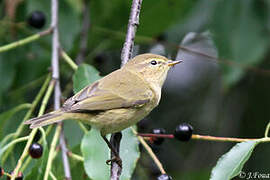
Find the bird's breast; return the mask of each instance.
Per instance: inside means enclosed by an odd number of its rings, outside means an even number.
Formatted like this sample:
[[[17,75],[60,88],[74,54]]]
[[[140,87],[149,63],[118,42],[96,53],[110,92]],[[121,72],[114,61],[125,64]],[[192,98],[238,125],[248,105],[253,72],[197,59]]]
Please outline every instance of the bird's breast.
[[[150,101],[150,102],[143,106],[138,108],[124,108],[108,110],[103,112],[98,115],[97,115],[89,121],[89,124],[92,125],[101,130],[102,134],[108,134],[118,132],[131,126],[136,124],[137,122],[141,120],[151,112],[155,106],[156,102],[152,101]]]

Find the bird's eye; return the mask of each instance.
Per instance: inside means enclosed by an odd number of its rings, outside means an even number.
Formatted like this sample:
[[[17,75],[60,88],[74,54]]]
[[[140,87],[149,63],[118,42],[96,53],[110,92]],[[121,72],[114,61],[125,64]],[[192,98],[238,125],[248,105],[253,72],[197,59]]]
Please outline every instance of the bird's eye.
[[[157,61],[156,60],[152,60],[150,63],[153,65],[156,65],[157,63]]]

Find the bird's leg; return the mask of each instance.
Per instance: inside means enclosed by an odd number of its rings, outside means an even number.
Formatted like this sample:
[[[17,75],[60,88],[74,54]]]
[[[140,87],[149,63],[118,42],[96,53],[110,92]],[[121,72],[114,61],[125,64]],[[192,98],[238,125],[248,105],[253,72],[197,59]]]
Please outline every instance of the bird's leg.
[[[119,155],[119,154],[113,146],[108,140],[109,139],[105,138],[107,137],[102,135],[102,137],[110,149],[114,156],[110,159],[105,162],[108,164],[110,164],[112,162],[116,162],[119,166],[120,167],[122,168],[122,161]]]

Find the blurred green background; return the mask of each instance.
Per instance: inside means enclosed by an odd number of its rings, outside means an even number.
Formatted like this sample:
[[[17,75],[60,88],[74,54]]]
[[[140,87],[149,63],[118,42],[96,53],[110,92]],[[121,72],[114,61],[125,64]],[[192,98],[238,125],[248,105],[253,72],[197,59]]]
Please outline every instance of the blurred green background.
[[[270,1],[264,0],[177,0],[145,0],[142,4],[140,22],[135,41],[135,54],[151,52],[165,55],[174,59],[183,59],[183,63],[172,69],[165,85],[162,99],[159,106],[144,120],[139,125],[139,132],[150,132],[154,128],[162,127],[169,133],[173,132],[176,126],[182,122],[190,123],[194,128],[196,134],[233,137],[262,137],[266,126],[270,118],[270,82],[270,63],[268,59],[270,54],[269,42],[270,24]],[[120,56],[128,21],[131,1],[117,0],[61,0],[59,4],[59,21],[60,39],[62,47],[77,63],[87,63],[93,65],[104,75],[120,67]],[[4,112],[22,103],[31,102],[44,80],[50,66],[51,54],[51,39],[49,35],[37,41],[0,54],[0,112]],[[187,179],[193,180],[209,179],[211,170],[215,165],[219,157],[230,149],[235,144],[229,143],[198,141],[194,140],[186,143],[167,139],[162,145],[153,147],[168,173],[176,180]],[[0,42],[1,46],[31,35],[40,31],[28,26],[26,21],[30,13],[36,10],[42,11],[46,16],[46,25],[43,30],[50,26],[50,2],[45,0],[10,1],[6,0],[0,2],[1,13],[0,28]],[[245,166],[243,171],[269,173],[270,162],[268,160],[269,144],[265,143],[258,146],[251,158]],[[154,179],[160,173],[144,149],[133,176],[133,180]],[[61,69],[61,87],[63,91],[63,100],[72,94],[72,78],[73,72],[64,61],[60,61]],[[67,136],[67,141],[70,148],[78,148],[82,135],[78,126],[74,126],[74,122],[66,122],[64,131],[75,132]],[[1,138],[14,131],[24,114],[23,110],[7,121],[1,120]],[[9,162],[8,168],[12,169],[23,145],[18,145],[14,153],[14,159]],[[85,51],[80,47],[86,39]],[[189,52],[185,48],[200,52],[196,53]],[[25,130],[24,135],[28,134],[30,130]],[[83,168],[78,165],[73,168]],[[81,174],[82,179],[87,178]]]

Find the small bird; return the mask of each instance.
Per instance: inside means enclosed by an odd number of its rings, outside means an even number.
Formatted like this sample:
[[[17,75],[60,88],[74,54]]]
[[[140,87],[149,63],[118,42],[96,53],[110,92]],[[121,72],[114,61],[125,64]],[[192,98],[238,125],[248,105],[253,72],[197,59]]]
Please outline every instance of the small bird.
[[[107,134],[118,132],[137,123],[150,113],[159,103],[161,96],[161,88],[167,76],[167,73],[170,68],[182,61],[173,61],[159,55],[151,54],[143,54],[137,56],[132,59],[121,68],[113,72],[89,85],[73,96],[66,100],[66,101],[60,109],[49,113],[42,116],[31,119],[25,122],[25,124],[31,124],[30,128],[35,128],[62,121],[62,120],[71,119],[80,121],[100,130],[102,136],[116,157],[120,158],[108,141],[105,136]]]

